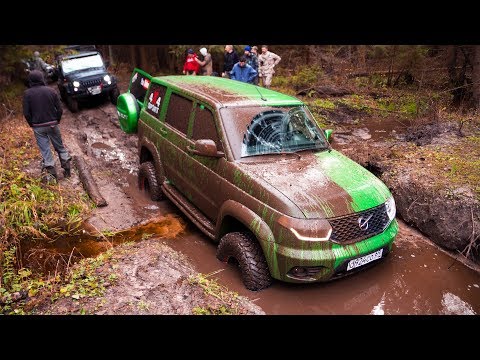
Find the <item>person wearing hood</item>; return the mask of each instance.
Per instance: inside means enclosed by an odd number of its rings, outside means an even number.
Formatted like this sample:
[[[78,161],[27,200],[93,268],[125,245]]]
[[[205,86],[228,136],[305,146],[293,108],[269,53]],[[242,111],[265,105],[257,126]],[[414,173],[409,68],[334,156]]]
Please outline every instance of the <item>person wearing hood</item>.
[[[33,70],[29,74],[28,78],[30,87],[24,92],[23,99],[23,113],[26,120],[29,125],[33,130],[42,158],[42,172],[45,171],[56,180],[58,179],[55,168],[55,164],[50,147],[51,142],[60,159],[61,166],[64,170],[64,177],[70,177],[70,164],[71,158],[63,143],[59,127],[59,123],[63,113],[59,97],[54,90],[46,86],[43,73],[37,70]]]
[[[197,63],[201,66],[201,74],[205,76],[209,76],[212,75],[213,70],[212,57],[205,47],[204,47],[199,50],[203,57],[203,61],[197,58],[196,59]]]

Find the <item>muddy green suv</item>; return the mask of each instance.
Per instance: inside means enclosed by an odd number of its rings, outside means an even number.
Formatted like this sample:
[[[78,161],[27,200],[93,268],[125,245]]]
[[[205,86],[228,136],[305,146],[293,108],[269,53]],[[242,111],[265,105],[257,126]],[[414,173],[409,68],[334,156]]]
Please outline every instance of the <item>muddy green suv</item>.
[[[147,191],[153,200],[168,198],[202,231],[218,244],[217,257],[222,261],[231,261],[239,265],[245,286],[251,290],[259,290],[271,285],[272,278],[284,281],[302,283],[331,280],[357,271],[380,261],[390,252],[399,227],[395,219],[395,203],[387,187],[377,178],[361,166],[331,148],[328,141],[331,132],[321,130],[306,105],[297,99],[274,91],[229,79],[207,76],[171,76],[153,77],[136,68],[132,74],[129,90],[118,98],[117,109],[121,128],[128,133],[138,132],[140,165],[138,177],[140,189]]]

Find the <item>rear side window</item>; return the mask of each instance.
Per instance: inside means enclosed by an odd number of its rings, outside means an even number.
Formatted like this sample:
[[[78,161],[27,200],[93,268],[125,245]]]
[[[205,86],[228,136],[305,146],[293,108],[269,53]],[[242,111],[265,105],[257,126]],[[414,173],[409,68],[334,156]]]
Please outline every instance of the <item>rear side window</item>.
[[[212,112],[207,108],[202,105],[198,105],[195,112],[195,117],[193,127],[192,140],[209,139],[214,140],[217,146],[217,149],[222,150],[214,120]]]
[[[134,95],[137,100],[143,103],[145,96],[150,84],[150,80],[145,76],[138,72],[136,72],[133,76],[131,80],[130,88],[130,92]]]
[[[172,93],[169,100],[168,109],[166,117],[165,122],[184,134],[186,135],[187,133],[189,119],[193,105],[192,101],[179,95],[175,93]]]
[[[165,97],[166,91],[166,87],[162,85],[156,84],[152,84],[150,87],[146,109],[148,113],[157,118],[159,117],[161,107],[163,103]]]

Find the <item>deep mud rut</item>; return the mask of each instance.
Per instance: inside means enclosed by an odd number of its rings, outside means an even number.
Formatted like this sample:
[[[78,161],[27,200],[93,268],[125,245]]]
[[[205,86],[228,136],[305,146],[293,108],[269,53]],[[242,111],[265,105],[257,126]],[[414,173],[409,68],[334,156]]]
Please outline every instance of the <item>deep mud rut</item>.
[[[192,293],[178,281],[194,271],[208,273],[219,271],[214,277],[222,284],[251,300],[247,301],[252,310],[244,313],[262,313],[257,304],[268,314],[480,314],[480,273],[478,268],[469,268],[445,253],[420,233],[400,222],[400,232],[389,257],[376,266],[349,277],[325,284],[298,285],[275,282],[272,287],[258,293],[248,291],[242,285],[238,269],[218,261],[215,257],[215,245],[191,224],[168,200],[153,202],[137,190],[136,179],[138,164],[136,135],[126,135],[117,125],[115,107],[107,101],[102,104],[85,107],[75,115],[65,109],[61,125],[62,134],[66,145],[73,154],[83,155],[108,206],[95,209],[87,224],[95,231],[117,231],[166,216],[170,214],[186,227],[173,238],[164,233],[161,237],[162,245],[151,245],[155,239],[142,240],[142,227],[131,238],[136,241],[134,258],[122,257],[119,264],[123,280],[106,294],[102,309],[95,313],[116,314],[139,313],[189,313],[193,301],[187,300]],[[371,132],[365,128],[349,134],[349,139],[342,143],[341,131],[337,135],[338,143],[344,147],[353,146],[355,142],[367,138],[388,136],[394,129],[376,129]],[[64,187],[71,186],[82,192],[76,171],[70,179],[60,179]],[[56,306],[55,313],[76,312],[73,308],[62,303]],[[156,282],[155,277],[161,272],[168,274]],[[131,305],[142,301],[142,309]],[[145,273],[150,273],[150,277],[145,281]],[[187,263],[183,272],[181,263]],[[138,269],[138,260],[143,264]],[[160,298],[161,293],[169,296]]]

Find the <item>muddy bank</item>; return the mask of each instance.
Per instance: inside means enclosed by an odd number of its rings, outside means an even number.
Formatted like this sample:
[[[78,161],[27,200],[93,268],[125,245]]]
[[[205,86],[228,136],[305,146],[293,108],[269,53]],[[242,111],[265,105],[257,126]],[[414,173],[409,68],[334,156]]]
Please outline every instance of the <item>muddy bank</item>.
[[[156,237],[136,243],[127,243],[111,249],[108,256],[103,255],[89,262],[90,269],[81,263],[75,265],[72,271],[74,280],[67,285],[59,286],[60,298],[52,304],[49,297],[37,302],[31,310],[33,314],[93,314],[124,315],[181,314],[241,314],[260,315],[265,313],[260,308],[245,297],[239,296],[213,282],[206,276],[196,273],[185,256],[174,250]],[[89,289],[85,290],[85,285],[81,286],[86,280],[90,281]],[[92,269],[92,263],[95,267],[95,260],[101,264]]]
[[[406,129],[405,134],[382,141],[370,142],[356,142],[354,146],[342,149],[343,153],[370,170],[383,180],[395,196],[398,216],[424,233],[435,243],[458,254],[458,252],[478,262],[479,258],[478,250],[480,238],[480,202],[477,190],[471,185],[459,183],[458,171],[462,165],[455,162],[462,158],[461,153],[468,154],[468,158],[478,159],[480,148],[466,144],[465,137],[458,135],[453,124],[447,124],[441,127],[426,126]],[[478,130],[473,129],[469,136],[478,136]],[[472,176],[480,176],[480,168]]]

